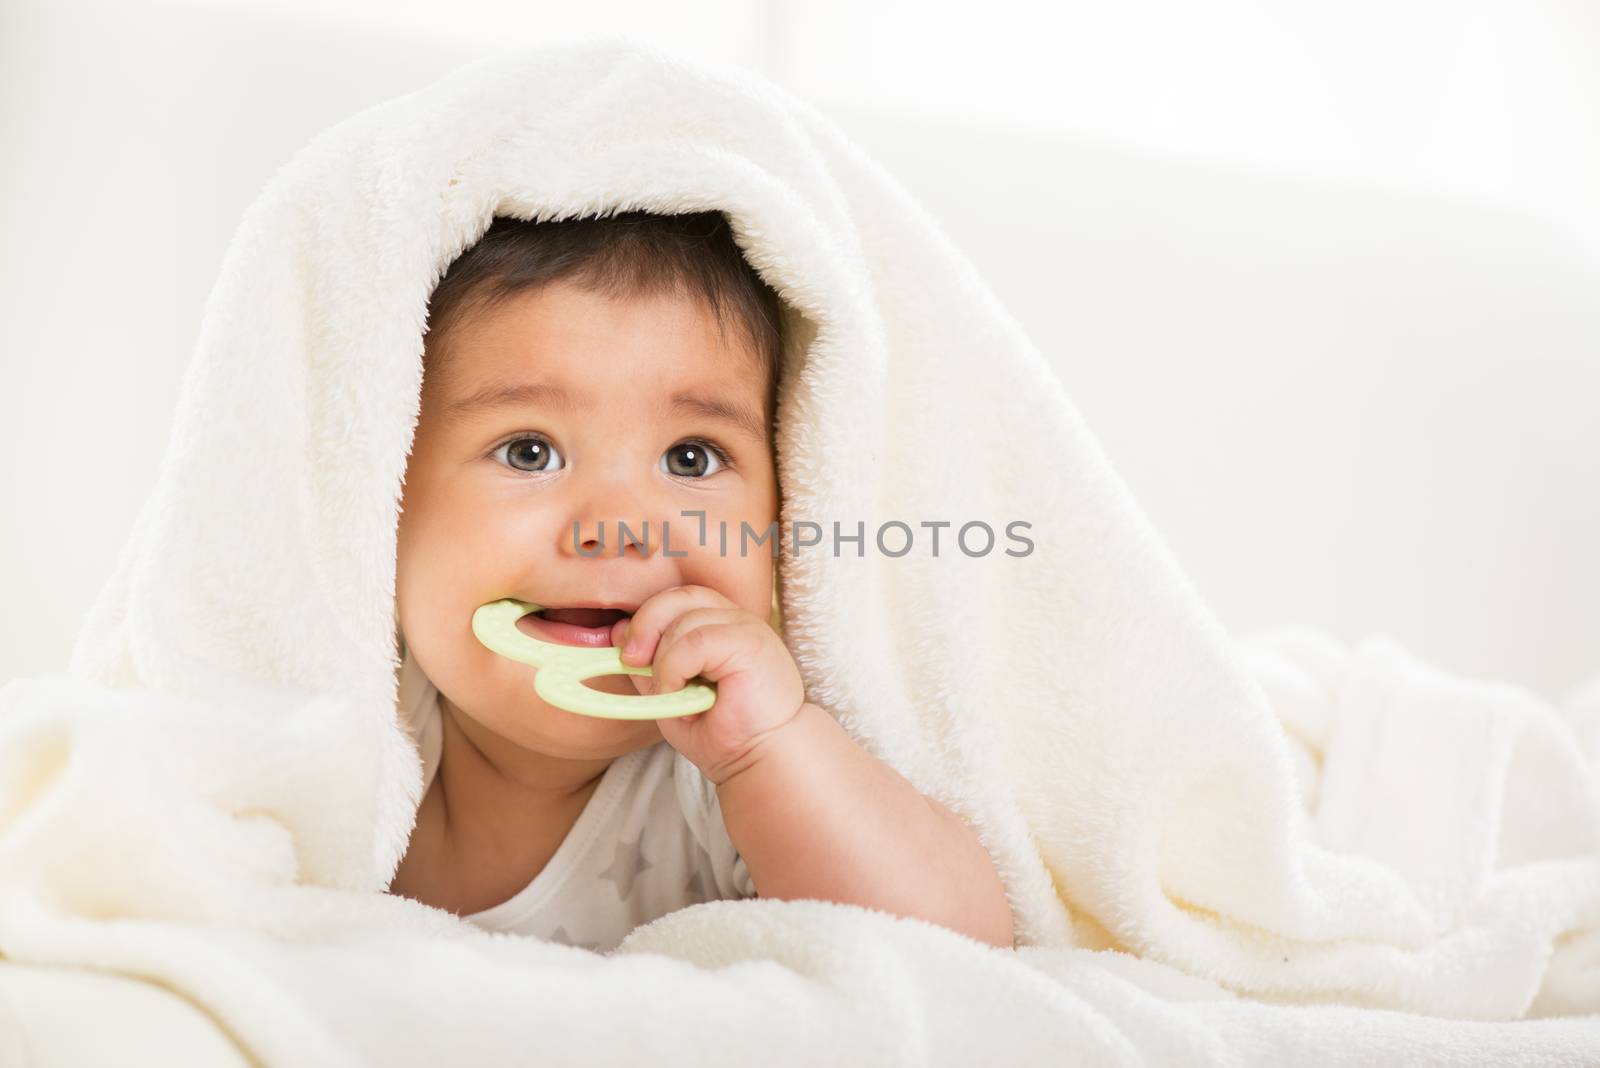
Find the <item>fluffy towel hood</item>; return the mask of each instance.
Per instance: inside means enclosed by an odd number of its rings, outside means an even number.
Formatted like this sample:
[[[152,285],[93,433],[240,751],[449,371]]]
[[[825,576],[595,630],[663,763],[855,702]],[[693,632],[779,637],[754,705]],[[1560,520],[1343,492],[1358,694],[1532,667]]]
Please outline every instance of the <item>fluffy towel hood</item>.
[[[276,812],[292,831],[300,880],[338,889],[382,892],[403,855],[421,794],[419,755],[396,716],[396,531],[403,476],[418,414],[427,301],[443,270],[500,215],[548,219],[630,210],[727,212],[743,253],[788,305],[776,440],[786,548],[798,522],[865,532],[864,545],[785,552],[780,566],[785,637],[813,700],[834,714],[858,742],[978,828],[1011,896],[1019,945],[1121,947],[1247,990],[1491,1017],[1523,1013],[1544,984],[1553,941],[1600,922],[1600,826],[1592,766],[1562,715],[1510,687],[1489,690],[1422,671],[1390,642],[1350,651],[1309,631],[1235,643],[1211,614],[1090,433],[1062,382],[935,221],[828,120],[753,73],[698,64],[621,39],[500,54],[323,132],[274,175],[243,219],[211,294],[158,481],[76,645],[70,672],[86,682],[250,709],[265,731],[291,731],[326,792],[303,811]],[[977,521],[996,532],[993,550],[972,556],[955,547],[957,528]],[[1546,791],[1521,799],[1507,786],[1515,765]],[[1011,523],[1024,521],[1033,551],[1009,556]],[[1600,990],[1575,986],[1567,1003],[1600,1010]],[[1404,800],[1419,769],[1432,802]],[[935,557],[925,523],[948,522]]]

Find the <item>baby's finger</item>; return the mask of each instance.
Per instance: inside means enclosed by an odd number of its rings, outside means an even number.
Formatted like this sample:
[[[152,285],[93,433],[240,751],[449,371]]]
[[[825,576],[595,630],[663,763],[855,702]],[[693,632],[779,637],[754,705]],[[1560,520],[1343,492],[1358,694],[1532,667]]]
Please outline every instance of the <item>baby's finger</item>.
[[[733,603],[721,594],[704,586],[692,585],[680,585],[663,590],[645,600],[624,627],[621,658],[626,663],[637,666],[649,663],[653,660],[661,634],[672,621],[690,609],[698,606],[717,607],[730,607]]]
[[[748,614],[735,607],[727,607],[703,606],[690,609],[669,622],[663,631],[655,651],[656,658],[660,656],[671,644],[680,639],[689,631],[708,624],[740,621],[746,618]]]
[[[687,630],[662,646],[652,665],[656,693],[675,692],[696,676],[715,682],[727,674],[728,664],[736,662],[742,656],[754,652],[759,643],[757,633],[742,622],[715,622]]]
[[[684,636],[698,628],[718,623],[733,622],[742,616],[738,609],[726,609],[710,607],[692,608],[670,622],[657,643],[652,659],[650,692],[656,693],[671,692],[682,687],[687,680],[669,680],[670,685],[662,681],[659,666],[660,660],[674,644],[682,640]]]

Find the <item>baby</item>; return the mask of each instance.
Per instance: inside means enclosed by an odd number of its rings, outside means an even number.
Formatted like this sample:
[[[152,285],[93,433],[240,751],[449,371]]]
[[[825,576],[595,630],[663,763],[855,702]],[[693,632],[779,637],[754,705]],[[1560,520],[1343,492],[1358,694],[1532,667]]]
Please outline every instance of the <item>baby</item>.
[[[775,538],[740,540],[743,523],[756,537],[773,528],[781,510],[772,436],[781,341],[779,297],[743,259],[723,214],[714,211],[668,216],[639,212],[541,223],[501,218],[450,266],[430,300],[421,407],[407,470],[399,525],[396,601],[403,660],[399,699],[423,753],[427,787],[405,856],[389,889],[488,927],[609,951],[634,927],[698,901],[754,896],[850,903],[937,923],[999,947],[1013,946],[1010,906],[991,859],[970,826],[857,745],[829,714],[806,699],[800,672],[776,628]],[[530,636],[577,646],[620,646],[625,663],[651,667],[653,675],[589,679],[594,688],[624,694],[676,691],[695,677],[716,683],[716,704],[700,715],[646,721],[594,718],[560,710],[535,696],[532,667],[490,652],[470,630],[476,607],[506,597],[545,606],[516,625]]]

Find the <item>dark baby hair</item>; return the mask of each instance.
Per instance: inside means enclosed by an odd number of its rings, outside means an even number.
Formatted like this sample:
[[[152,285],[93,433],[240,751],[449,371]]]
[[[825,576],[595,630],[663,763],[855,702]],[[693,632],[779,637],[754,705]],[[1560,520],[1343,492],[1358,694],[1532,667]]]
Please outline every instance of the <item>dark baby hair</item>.
[[[756,352],[767,378],[767,418],[770,426],[776,407],[777,372],[782,346],[780,298],[745,259],[721,210],[676,214],[629,211],[608,216],[536,221],[497,216],[485,233],[450,264],[430,298],[425,352],[430,374],[438,374],[449,361],[449,334],[465,314],[490,307],[512,296],[560,279],[612,298],[683,293],[698,298],[713,312],[724,339],[731,321]]]

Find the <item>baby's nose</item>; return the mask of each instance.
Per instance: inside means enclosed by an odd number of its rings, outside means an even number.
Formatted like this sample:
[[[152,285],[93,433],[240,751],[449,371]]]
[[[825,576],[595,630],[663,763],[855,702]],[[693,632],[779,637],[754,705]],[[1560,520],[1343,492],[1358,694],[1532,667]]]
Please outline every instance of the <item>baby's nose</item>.
[[[668,520],[654,518],[598,517],[590,521],[572,520],[561,534],[561,550],[563,555],[589,558],[630,556],[641,559],[660,554],[664,548],[670,548],[675,556],[680,554],[686,545],[685,531],[677,529],[670,530],[671,545],[665,540],[669,537]]]

